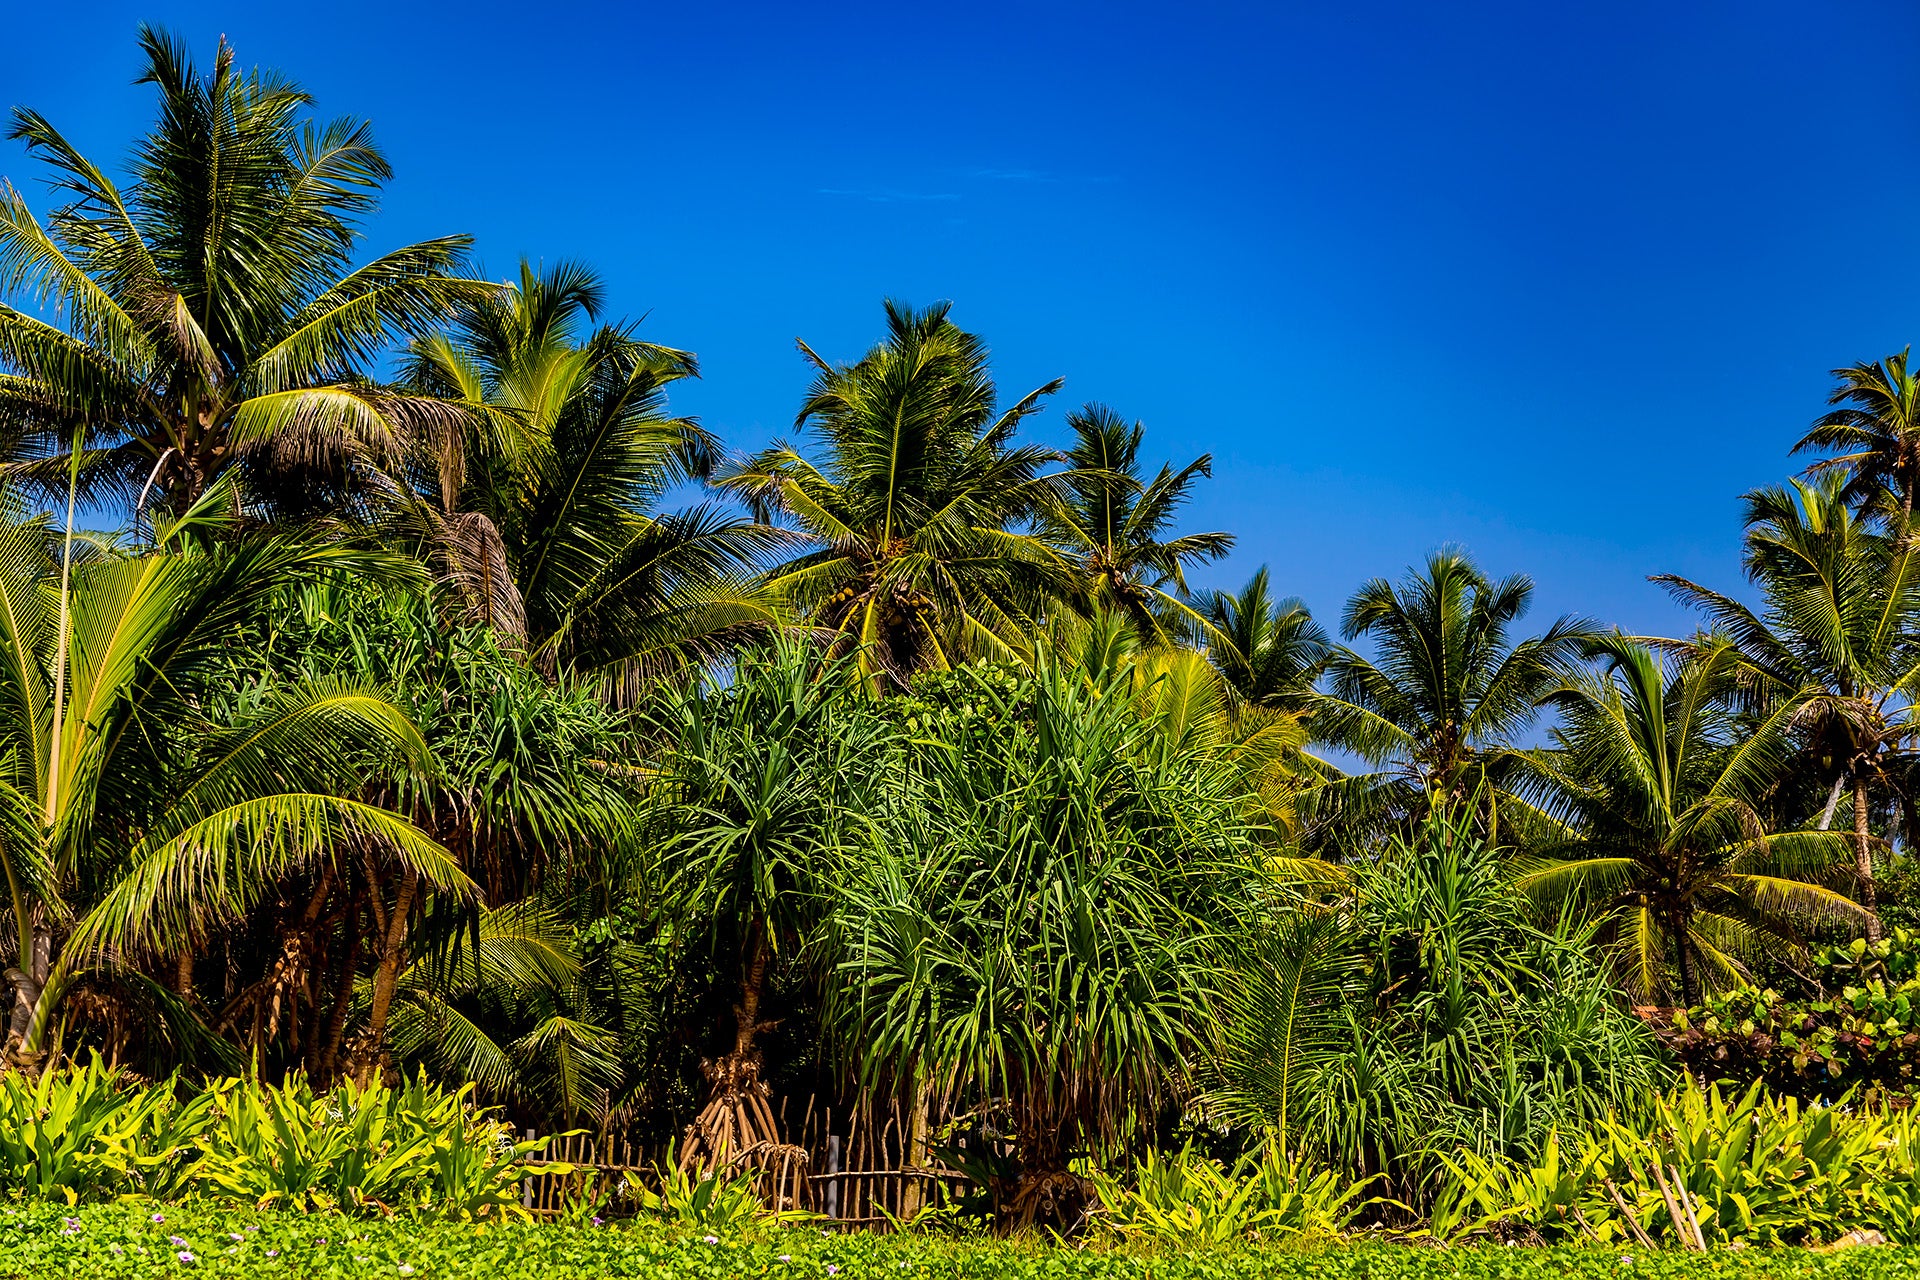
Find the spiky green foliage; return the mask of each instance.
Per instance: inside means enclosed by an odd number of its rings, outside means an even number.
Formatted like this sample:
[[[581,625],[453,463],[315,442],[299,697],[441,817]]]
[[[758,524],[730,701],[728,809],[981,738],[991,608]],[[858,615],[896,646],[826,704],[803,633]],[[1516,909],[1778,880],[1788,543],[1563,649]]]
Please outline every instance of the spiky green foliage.
[[[1004,660],[1030,652],[1032,623],[1070,580],[1065,562],[1045,541],[1022,529],[1055,494],[1040,474],[1050,451],[1012,441],[1017,428],[1061,384],[1055,380],[999,411],[984,341],[952,323],[945,303],[917,312],[888,301],[888,337],[854,365],[832,365],[801,344],[817,374],[795,423],[820,437],[817,459],[781,443],[723,472],[716,483],[768,516],[777,513],[815,546],[772,574],[770,592],[858,655],[859,668],[878,687],[902,688],[916,670],[943,668],[975,655]]]
[[[1068,1222],[1087,1190],[1066,1173],[1076,1152],[1111,1153],[1179,1089],[1187,1064],[1208,1036],[1214,938],[1239,887],[1255,872],[1259,843],[1237,775],[1189,744],[1167,742],[1137,701],[1130,671],[1096,681],[1048,659],[1010,692],[981,678],[920,759],[926,799],[904,810],[884,845],[866,856],[836,893],[830,1017],[839,1041],[867,1080],[917,1081],[955,1114],[986,1105],[1017,1138],[1021,1174],[1001,1202],[1013,1219],[1055,1215]]]
[[[739,966],[732,1051],[743,1058],[752,1052],[771,964],[797,955],[811,942],[858,858],[877,842],[875,820],[899,782],[891,759],[897,732],[865,693],[853,658],[829,656],[810,640],[782,637],[738,656],[730,682],[704,681],[664,700],[650,717],[649,733],[663,750],[647,808],[651,834],[661,852],[661,877],[679,933],[710,945],[728,969]]]
[[[229,719],[215,720],[196,696],[251,612],[290,583],[340,571],[404,583],[404,562],[284,537],[226,535],[208,546],[196,543],[231,497],[217,488],[151,548],[134,555],[106,555],[72,569],[70,609],[63,609],[44,522],[0,521],[0,611],[9,620],[0,670],[6,701],[20,711],[0,728],[9,842],[5,849],[17,949],[9,1051],[30,1059],[44,1050],[55,1010],[78,982],[160,994],[137,973],[141,962],[188,947],[245,916],[292,873],[377,848],[425,881],[458,895],[474,887],[442,847],[401,816],[355,797],[390,760],[429,770],[432,759],[411,722],[389,701],[367,686],[322,679],[278,689]]]
[[[391,1020],[398,1060],[466,1070],[489,1094],[570,1119],[601,1110],[609,1050],[582,982],[572,933],[559,914],[600,910],[609,896],[631,894],[638,874],[630,815],[642,787],[619,765],[626,746],[617,715],[581,680],[541,676],[510,641],[483,627],[449,626],[424,592],[389,592],[342,575],[330,575],[281,592],[249,620],[244,639],[209,685],[215,715],[243,717],[254,700],[317,681],[359,681],[382,687],[416,727],[438,766],[425,772],[399,762],[366,778],[362,798],[406,813],[446,848],[494,907],[410,883],[406,869],[381,858],[357,858],[288,883],[279,901],[230,932],[215,981],[240,976],[247,986],[221,1010],[218,1022],[266,1071],[301,1064],[323,1080],[378,1057]],[[545,1028],[547,1053],[525,1038]],[[375,961],[370,982],[361,976],[362,960]]]
[[[454,277],[469,241],[454,235],[406,246],[353,266],[358,221],[370,211],[390,170],[363,121],[311,119],[309,95],[276,73],[242,70],[224,41],[204,75],[178,39],[142,26],[143,82],[159,99],[156,125],[135,147],[126,183],[118,184],[36,111],[16,109],[11,135],[47,164],[62,203],[42,224],[12,185],[0,190],[0,287],[15,300],[0,306],[0,426],[16,443],[13,472],[51,487],[67,470],[61,455],[84,425],[90,438],[81,477],[88,495],[134,502],[150,485],[157,506],[180,511],[236,462],[246,464],[255,496],[310,511],[318,498],[360,491],[368,472],[396,467],[410,442],[445,430],[451,417],[433,401],[396,392],[369,379],[377,357],[391,341],[421,330],[485,286]]]
[[[1644,997],[1678,995],[1695,1004],[1702,990],[1730,987],[1765,953],[1791,948],[1812,929],[1863,926],[1868,913],[1841,890],[1851,870],[1848,837],[1832,831],[1771,829],[1757,806],[1787,764],[1795,706],[1784,703],[1755,725],[1740,725],[1726,706],[1744,669],[1740,655],[1729,642],[1703,643],[1690,657],[1663,660],[1643,644],[1618,636],[1591,642],[1605,669],[1572,682],[1552,695],[1566,722],[1555,734],[1560,750],[1529,755],[1529,787],[1542,804],[1567,824],[1568,836],[1539,848],[1540,861],[1518,876],[1519,888],[1545,902],[1572,902],[1602,917],[1602,940],[1628,989]]]
[[[1659,1078],[1651,1035],[1618,1004],[1608,973],[1592,960],[1585,931],[1565,919],[1545,930],[1535,926],[1498,853],[1476,835],[1469,809],[1431,815],[1413,839],[1400,838],[1333,892],[1324,885],[1304,899],[1278,898],[1236,951],[1225,992],[1223,1046],[1209,1072],[1208,1113],[1245,1126],[1273,1126],[1289,1150],[1345,1169],[1383,1175],[1394,1195],[1424,1205],[1444,1167],[1435,1155],[1461,1148],[1505,1156],[1538,1154],[1555,1126],[1593,1119],[1629,1101]]]

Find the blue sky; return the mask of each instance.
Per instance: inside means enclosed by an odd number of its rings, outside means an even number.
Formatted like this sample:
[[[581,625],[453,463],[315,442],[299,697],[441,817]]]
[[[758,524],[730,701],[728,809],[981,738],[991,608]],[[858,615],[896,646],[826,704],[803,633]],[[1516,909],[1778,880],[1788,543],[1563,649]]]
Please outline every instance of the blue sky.
[[[1672,570],[1730,586],[1737,580],[1738,494],[1796,468],[1785,450],[1822,406],[1832,366],[1882,356],[1920,336],[1920,154],[1920,8],[1903,3],[1202,5],[246,5],[96,2],[15,12],[0,50],[0,103],[36,106],[99,160],[116,160],[150,115],[132,38],[142,18],[177,29],[207,52],[224,32],[245,61],[281,67],[317,94],[322,113],[369,116],[397,171],[369,247],[466,230],[495,275],[523,256],[586,259],[606,274],[617,311],[645,315],[648,336],[699,352],[706,377],[675,400],[742,449],[787,432],[807,376],[792,339],[852,359],[880,333],[880,299],[954,300],[956,320],[987,335],[1009,395],[1061,375],[1068,386],[1036,432],[1056,440],[1068,405],[1096,398],[1148,423],[1150,451],[1179,460],[1210,450],[1217,468],[1188,525],[1237,531],[1239,549],[1202,581],[1232,586],[1261,562],[1330,621],[1353,586],[1458,541],[1495,572],[1529,571],[1540,583],[1539,615],[1571,610],[1644,631],[1687,625],[1645,575]],[[42,209],[36,170],[8,143],[0,167]]]

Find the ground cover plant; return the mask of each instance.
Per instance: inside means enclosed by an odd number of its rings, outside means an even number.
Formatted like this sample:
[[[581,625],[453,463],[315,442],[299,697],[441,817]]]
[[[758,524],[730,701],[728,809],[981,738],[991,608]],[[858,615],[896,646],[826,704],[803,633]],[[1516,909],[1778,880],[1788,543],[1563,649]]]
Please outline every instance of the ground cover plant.
[[[1384,1243],[1232,1246],[1206,1250],[1092,1246],[1072,1249],[1035,1239],[995,1240],[784,1229],[741,1235],[586,1224],[474,1227],[383,1221],[350,1223],[281,1213],[215,1212],[194,1206],[153,1215],[143,1204],[0,1210],[0,1275],[182,1276],[397,1277],[549,1276],[561,1280],[649,1276],[699,1277],[780,1276],[863,1280],[907,1276],[1013,1280],[1118,1278],[1172,1280],[1409,1280],[1437,1276],[1471,1280],[1587,1280],[1621,1276],[1876,1280],[1920,1275],[1920,1255],[1909,1249],[1859,1249],[1831,1254],[1762,1250],[1702,1255],[1614,1248],[1460,1248],[1447,1251]]]
[[[1212,464],[1156,464],[1147,427],[1098,402],[1066,412],[1064,450],[1032,434],[1061,383],[1003,396],[990,348],[955,305],[886,302],[877,343],[846,363],[801,346],[792,438],[745,458],[668,403],[700,361],[609,312],[610,283],[576,262],[482,279],[458,235],[358,258],[387,165],[361,121],[323,122],[293,82],[146,30],[139,50],[160,109],[124,173],[108,173],[26,107],[13,129],[57,194],[42,212],[10,181],[0,193],[0,1055],[0,1272],[462,1273],[550,1264],[555,1274],[1421,1274],[1902,1274],[1920,1243],[1920,876],[1914,856],[1920,672],[1920,387],[1904,352],[1839,371],[1803,476],[1744,495],[1743,588],[1662,577],[1702,624],[1684,637],[1627,636],[1590,617],[1534,618],[1532,582],[1453,547],[1358,586],[1335,627],[1280,593],[1288,567],[1261,567],[1239,591],[1193,592],[1187,573],[1230,550],[1232,534],[1180,527]],[[557,1222],[525,1223],[534,1130],[647,1153],[617,1176],[540,1165],[570,1187]],[[849,1159],[905,1188],[866,1220],[895,1238],[821,1234],[811,1175]]]

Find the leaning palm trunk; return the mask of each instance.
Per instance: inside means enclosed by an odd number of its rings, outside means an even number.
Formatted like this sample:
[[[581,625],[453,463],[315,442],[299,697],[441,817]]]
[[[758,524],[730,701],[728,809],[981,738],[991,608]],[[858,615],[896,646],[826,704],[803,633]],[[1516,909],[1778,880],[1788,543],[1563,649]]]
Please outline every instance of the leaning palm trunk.
[[[405,871],[396,901],[388,914],[381,944],[381,959],[375,975],[365,1048],[356,1069],[356,1081],[363,1089],[372,1081],[374,1071],[381,1069],[384,1054],[386,1030],[399,975],[404,965],[409,920],[418,893],[420,878],[418,870],[410,867]]]

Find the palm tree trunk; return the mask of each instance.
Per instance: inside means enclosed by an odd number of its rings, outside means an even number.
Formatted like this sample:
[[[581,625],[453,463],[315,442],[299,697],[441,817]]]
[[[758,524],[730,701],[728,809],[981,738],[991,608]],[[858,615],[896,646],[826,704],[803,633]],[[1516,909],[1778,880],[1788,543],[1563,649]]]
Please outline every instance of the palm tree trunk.
[[[1678,968],[1680,972],[1683,1004],[1689,1008],[1699,1004],[1699,994],[1690,955],[1687,924],[1677,913],[1672,922]]]
[[[913,1105],[909,1120],[904,1165],[911,1171],[927,1169],[929,1162],[929,1153],[931,1089],[931,1074],[923,1064],[916,1067],[914,1074]],[[908,1177],[902,1187],[901,1218],[910,1222],[920,1211],[924,1202],[926,1187],[918,1178]]]
[[[1879,941],[1882,931],[1876,908],[1876,898],[1868,823],[1868,799],[1864,777],[1856,772],[1853,791],[1854,833],[1857,877],[1861,904],[1868,911],[1867,936],[1870,941]]]
[[[361,1085],[370,1082],[384,1047],[384,1036],[393,997],[404,957],[407,928],[420,877],[417,869],[409,868],[404,874],[398,897],[388,916],[380,963],[375,975],[369,1019],[369,1039],[366,1060],[361,1067]]]
[[[51,975],[51,929],[37,903],[31,910],[31,924],[28,938],[29,954],[21,960],[20,967],[8,969],[5,976],[13,985],[14,998],[5,1046],[9,1060],[19,1064],[19,1057],[30,1031],[33,1017],[45,986]]]

